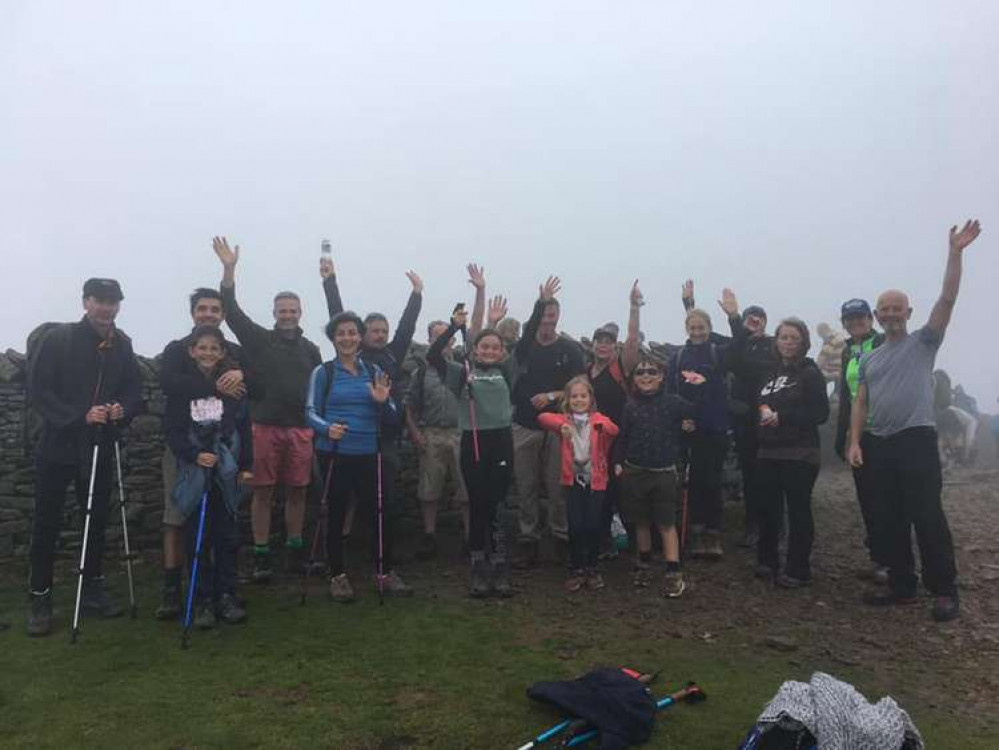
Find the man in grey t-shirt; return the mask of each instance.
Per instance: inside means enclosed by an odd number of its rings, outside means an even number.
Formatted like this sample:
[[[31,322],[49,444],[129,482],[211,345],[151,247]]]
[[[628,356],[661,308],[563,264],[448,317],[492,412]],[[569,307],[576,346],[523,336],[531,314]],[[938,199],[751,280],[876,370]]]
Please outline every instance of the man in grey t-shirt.
[[[872,592],[864,596],[864,602],[877,605],[916,604],[916,579],[910,529],[914,527],[921,555],[924,585],[937,597],[931,614],[938,621],[954,620],[959,614],[953,542],[941,502],[942,481],[933,408],[932,375],[936,354],[948,326],[959,291],[963,251],[981,233],[978,221],[968,221],[960,231],[952,226],[942,291],[925,326],[910,335],[907,326],[913,310],[905,293],[892,289],[879,295],[875,314],[886,335],[885,344],[865,355],[860,364],[858,389],[851,413],[851,440],[848,459],[855,468],[867,464],[876,490],[875,532],[889,564],[891,592]],[[859,440],[870,415],[870,443],[862,450]]]

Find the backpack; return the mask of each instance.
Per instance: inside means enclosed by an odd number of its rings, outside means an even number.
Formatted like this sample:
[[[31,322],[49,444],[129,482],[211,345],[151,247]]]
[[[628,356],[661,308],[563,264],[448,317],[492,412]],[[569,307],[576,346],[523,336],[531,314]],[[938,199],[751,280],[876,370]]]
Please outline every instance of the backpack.
[[[29,334],[26,344],[25,389],[25,397],[22,418],[22,443],[25,457],[32,458],[40,438],[44,424],[44,420],[42,416],[34,406],[31,390],[32,372],[37,360],[42,342],[51,336],[59,336],[65,339],[70,331],[72,324],[47,322],[38,326]]]

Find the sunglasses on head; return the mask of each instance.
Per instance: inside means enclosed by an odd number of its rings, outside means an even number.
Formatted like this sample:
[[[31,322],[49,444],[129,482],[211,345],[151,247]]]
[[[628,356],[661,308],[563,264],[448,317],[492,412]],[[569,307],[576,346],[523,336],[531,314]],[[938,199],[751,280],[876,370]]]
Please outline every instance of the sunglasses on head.
[[[650,375],[659,375],[661,371],[657,368],[653,367],[639,367],[635,369],[635,376]]]

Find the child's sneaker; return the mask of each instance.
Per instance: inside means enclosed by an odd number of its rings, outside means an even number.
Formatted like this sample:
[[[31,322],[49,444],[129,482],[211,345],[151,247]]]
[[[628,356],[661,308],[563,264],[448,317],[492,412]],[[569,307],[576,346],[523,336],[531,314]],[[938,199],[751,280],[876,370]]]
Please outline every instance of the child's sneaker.
[[[344,572],[331,578],[329,588],[330,597],[334,602],[345,603],[353,602],[355,598],[353,589],[347,576]]]
[[[565,583],[565,587],[568,592],[577,592],[581,590],[586,581],[585,575],[583,571],[573,571],[567,579]]]
[[[605,587],[605,583],[600,574],[595,570],[590,570],[586,576],[586,585],[589,590],[600,590]]]
[[[684,592],[686,587],[681,571],[667,571],[664,577],[662,589],[663,596],[667,598],[679,598]]]

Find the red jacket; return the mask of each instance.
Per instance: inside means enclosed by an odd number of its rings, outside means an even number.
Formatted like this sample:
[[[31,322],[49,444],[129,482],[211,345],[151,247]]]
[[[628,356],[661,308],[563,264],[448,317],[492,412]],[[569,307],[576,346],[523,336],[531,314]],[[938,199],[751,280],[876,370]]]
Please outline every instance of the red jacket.
[[[591,487],[594,492],[606,490],[608,479],[608,460],[610,453],[610,447],[619,431],[618,426],[609,418],[598,412],[591,412],[589,421],[591,432],[590,438],[591,456]],[[564,486],[572,486],[575,480],[573,468],[574,460],[572,439],[561,438],[561,470],[560,483]],[[571,415],[559,413],[540,413],[537,420],[543,429],[559,433],[562,426],[570,423],[572,419]]]

